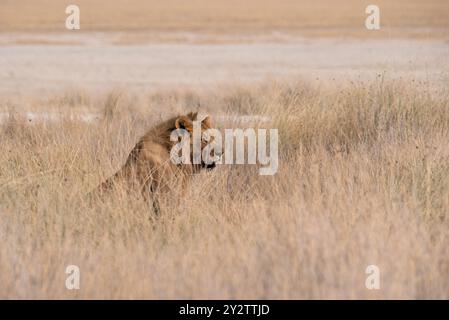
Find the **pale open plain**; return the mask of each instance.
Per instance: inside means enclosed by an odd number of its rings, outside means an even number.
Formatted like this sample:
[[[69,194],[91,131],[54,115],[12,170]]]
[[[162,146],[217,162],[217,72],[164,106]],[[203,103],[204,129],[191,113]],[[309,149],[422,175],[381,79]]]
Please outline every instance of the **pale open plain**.
[[[19,96],[39,93],[40,95],[78,88],[95,90],[122,87],[143,91],[181,87],[216,87],[223,83],[246,84],[271,79],[301,78],[308,81],[324,83],[374,80],[378,75],[383,75],[390,79],[403,79],[428,81],[435,85],[442,86],[447,84],[449,77],[449,43],[434,41],[396,40],[299,40],[289,43],[213,44],[154,44],[123,46],[111,45],[6,45],[0,46],[0,80],[2,84],[0,91],[2,95]]]

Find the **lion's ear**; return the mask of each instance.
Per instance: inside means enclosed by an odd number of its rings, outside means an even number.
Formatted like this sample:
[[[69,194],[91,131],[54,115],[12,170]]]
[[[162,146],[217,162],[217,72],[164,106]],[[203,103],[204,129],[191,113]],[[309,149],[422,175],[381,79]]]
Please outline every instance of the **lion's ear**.
[[[191,119],[193,120],[197,120],[198,112],[190,112],[187,116]]]
[[[211,127],[212,125],[211,117],[210,116],[206,116],[202,121],[202,124],[207,127]]]
[[[184,129],[190,131],[192,131],[193,127],[192,122],[188,117],[184,116],[181,116],[176,119],[175,124],[176,129]]]

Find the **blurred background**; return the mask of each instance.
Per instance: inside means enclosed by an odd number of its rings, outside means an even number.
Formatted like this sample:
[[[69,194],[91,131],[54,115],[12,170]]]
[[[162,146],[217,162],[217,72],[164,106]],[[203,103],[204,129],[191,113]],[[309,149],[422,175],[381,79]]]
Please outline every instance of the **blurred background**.
[[[64,33],[65,7],[71,4],[78,5],[81,9],[83,33],[102,32],[109,33],[124,32],[133,34],[120,37],[116,41],[125,43],[149,40],[168,41],[182,40],[223,41],[236,41],[255,36],[265,39],[280,40],[289,36],[312,37],[369,37],[447,38],[449,31],[449,3],[444,0],[431,0],[427,1],[413,0],[379,0],[375,1],[355,0],[249,0],[245,1],[231,0],[193,0],[189,1],[175,0],[158,1],[154,0],[81,0],[75,1],[53,0],[3,0],[0,5],[0,28],[1,32]],[[382,25],[380,32],[368,33],[364,29],[365,8],[371,4],[375,4],[381,9]]]
[[[0,8],[0,99],[24,104],[30,96],[46,97],[70,90],[104,91],[124,87],[126,91],[149,92],[163,89],[192,88],[198,89],[282,79],[283,80],[299,79],[325,86],[337,86],[343,83],[367,81],[381,77],[425,81],[430,86],[444,86],[448,79],[449,35],[449,2],[444,0],[421,1],[417,0],[375,1],[380,11],[380,30],[367,30],[365,21],[369,15],[365,11],[372,1],[356,0],[280,0],[256,0],[240,1],[198,0],[186,1],[176,0],[156,1],[132,0],[128,1],[84,0],[73,1],[55,0],[1,0]],[[65,25],[67,17],[66,8],[73,3],[80,8],[80,30],[68,30]]]

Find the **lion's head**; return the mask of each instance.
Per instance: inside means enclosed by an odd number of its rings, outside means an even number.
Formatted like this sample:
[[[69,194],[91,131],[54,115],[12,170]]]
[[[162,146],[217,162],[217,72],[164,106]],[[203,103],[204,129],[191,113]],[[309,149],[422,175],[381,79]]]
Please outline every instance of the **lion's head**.
[[[183,133],[182,145],[178,152],[184,152],[189,153],[182,164],[191,164],[196,172],[202,169],[214,169],[222,154],[221,150],[216,148],[215,139],[213,133],[215,129],[212,124],[212,120],[210,116],[203,117],[203,120],[198,119],[198,112],[192,113],[177,117],[175,121],[175,129],[179,137],[179,132]]]

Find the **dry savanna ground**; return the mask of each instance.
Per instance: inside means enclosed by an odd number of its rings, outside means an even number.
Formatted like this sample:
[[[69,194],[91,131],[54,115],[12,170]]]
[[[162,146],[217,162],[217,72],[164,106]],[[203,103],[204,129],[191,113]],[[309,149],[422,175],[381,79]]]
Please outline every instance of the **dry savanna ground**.
[[[1,109],[12,114],[1,126],[0,185],[0,298],[398,298],[449,298],[449,91],[445,88],[432,89],[424,83],[380,79],[370,83],[348,85],[338,90],[325,89],[300,82],[270,82],[258,85],[230,87],[226,90],[204,91],[173,90],[145,96],[112,91],[107,94],[72,92],[47,100],[45,105],[64,116],[77,110],[99,112],[96,123],[75,120],[34,122],[24,121],[11,105],[2,101]],[[275,176],[258,176],[256,167],[247,165],[219,166],[216,170],[195,176],[187,197],[179,200],[176,188],[161,205],[161,218],[152,220],[150,210],[139,198],[118,193],[99,201],[89,201],[85,194],[121,165],[138,137],[152,124],[174,112],[199,108],[203,112],[231,117],[217,124],[220,128],[247,126],[232,115],[268,116],[271,121],[254,125],[280,129],[280,169]],[[81,289],[70,291],[65,288],[65,268],[73,263],[81,269]],[[381,290],[368,290],[365,286],[367,265],[378,265],[381,277]]]

